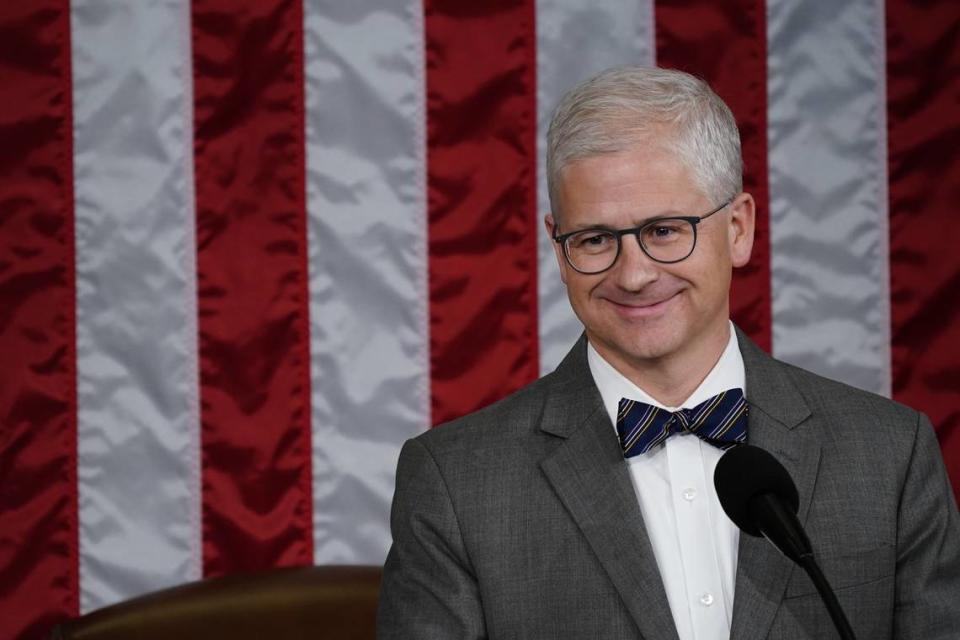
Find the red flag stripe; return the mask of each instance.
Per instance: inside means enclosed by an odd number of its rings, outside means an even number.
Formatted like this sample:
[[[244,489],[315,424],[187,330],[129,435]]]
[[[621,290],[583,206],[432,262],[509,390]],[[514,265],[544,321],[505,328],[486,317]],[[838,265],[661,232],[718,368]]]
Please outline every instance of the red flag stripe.
[[[886,2],[886,20],[890,231],[890,269],[893,394],[896,399],[927,412],[937,429],[946,462],[952,473],[954,493],[960,497],[960,368],[957,351],[960,339],[960,257],[956,229],[957,204],[960,199],[960,87],[960,13],[954,0],[924,3]]]
[[[429,271],[432,419],[435,424],[484,406],[538,377],[538,354],[536,176],[536,46],[534,0],[503,0],[476,11],[458,0],[426,0],[425,9]]]
[[[312,562],[309,340],[305,219],[302,8],[297,0],[197,0],[192,7],[193,25],[198,288],[204,574],[213,575]]]
[[[56,620],[78,613],[78,553],[76,475],[76,386],[72,110],[70,50],[70,10],[66,0],[40,0],[30,3],[4,3],[0,9],[0,151],[0,279],[0,349],[4,365],[0,370],[0,597],[4,609],[0,619],[0,638],[41,638]]]
[[[758,211],[756,236],[751,263],[735,272],[731,296],[731,316],[764,350],[771,351],[771,321],[769,214],[769,197],[767,155],[766,20],[763,0],[735,0],[713,3],[690,3],[684,0],[656,0],[655,18],[658,66],[684,70],[705,79],[727,103],[735,114],[740,129],[745,170],[744,189],[754,195]]]

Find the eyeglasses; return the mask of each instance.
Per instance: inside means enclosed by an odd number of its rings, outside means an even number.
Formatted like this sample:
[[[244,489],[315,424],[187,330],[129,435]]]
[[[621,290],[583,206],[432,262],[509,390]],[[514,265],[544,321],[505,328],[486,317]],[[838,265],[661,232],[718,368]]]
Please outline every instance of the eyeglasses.
[[[590,275],[601,273],[613,267],[621,252],[623,235],[635,235],[643,252],[651,259],[657,262],[667,264],[679,262],[690,256],[695,249],[697,238],[697,225],[733,202],[729,200],[702,216],[684,216],[656,218],[638,227],[616,230],[599,227],[585,229],[554,236],[554,240],[562,245],[564,255],[569,265],[579,273]]]

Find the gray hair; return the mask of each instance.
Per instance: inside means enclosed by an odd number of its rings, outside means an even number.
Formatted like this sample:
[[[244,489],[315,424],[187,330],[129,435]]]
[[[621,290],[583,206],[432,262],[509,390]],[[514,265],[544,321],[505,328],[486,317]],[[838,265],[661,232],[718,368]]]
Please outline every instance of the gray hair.
[[[556,108],[548,130],[546,165],[549,195],[556,215],[559,174],[570,162],[587,157],[624,151],[644,141],[647,136],[666,125],[668,129],[667,139],[657,140],[678,154],[704,195],[719,202],[732,197],[742,190],[742,163],[739,133],[732,112],[704,81],[681,71],[636,66],[626,66],[609,69],[575,87],[564,96]]]

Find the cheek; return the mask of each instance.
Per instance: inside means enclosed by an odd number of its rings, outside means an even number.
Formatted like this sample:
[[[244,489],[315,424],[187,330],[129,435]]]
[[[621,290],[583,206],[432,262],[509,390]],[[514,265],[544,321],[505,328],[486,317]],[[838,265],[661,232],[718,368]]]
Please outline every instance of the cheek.
[[[728,295],[730,283],[730,272],[728,267],[709,261],[699,261],[696,263],[685,265],[686,269],[673,271],[671,275],[684,283],[688,290],[690,302],[696,307],[704,308],[717,306],[717,301],[722,301]]]
[[[579,306],[585,310],[589,310],[589,307],[593,300],[595,292],[602,290],[603,283],[603,279],[595,279],[573,271],[572,269],[568,269],[567,274],[567,279],[564,281],[567,287],[569,297],[573,305]]]
[[[722,243],[712,243],[708,245],[701,247],[707,250],[697,256],[696,260],[688,264],[682,263],[687,267],[686,274],[687,279],[692,282],[700,289],[713,292],[722,291],[725,295],[729,288],[732,272],[731,255],[729,251],[729,247]],[[698,253],[701,248],[699,244],[697,249]]]
[[[702,293],[702,301],[705,308],[713,309],[721,306],[725,303],[729,296],[730,284],[730,273],[729,269],[715,267],[712,269],[699,274],[698,277],[699,288]]]

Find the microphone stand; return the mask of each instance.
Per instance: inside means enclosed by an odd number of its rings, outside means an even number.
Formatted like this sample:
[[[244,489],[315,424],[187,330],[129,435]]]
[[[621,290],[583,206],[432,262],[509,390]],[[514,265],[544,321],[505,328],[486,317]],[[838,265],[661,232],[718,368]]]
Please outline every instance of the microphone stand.
[[[832,589],[821,570],[812,553],[801,555],[798,563],[806,571],[820,595],[842,640],[856,640],[854,633]]]

